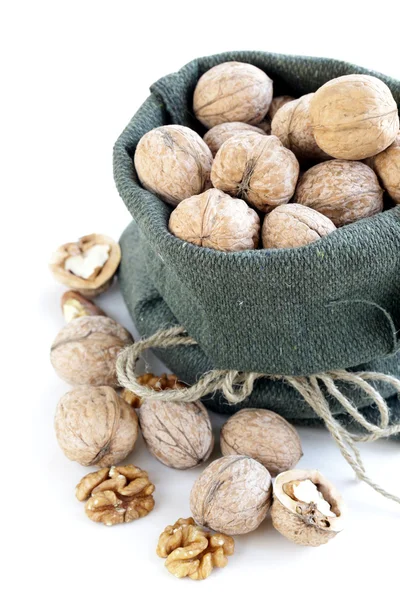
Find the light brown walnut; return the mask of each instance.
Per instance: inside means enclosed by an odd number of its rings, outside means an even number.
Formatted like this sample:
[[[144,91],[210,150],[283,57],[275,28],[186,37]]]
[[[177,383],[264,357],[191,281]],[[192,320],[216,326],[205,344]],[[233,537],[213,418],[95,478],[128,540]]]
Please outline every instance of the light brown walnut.
[[[394,140],[399,130],[399,119],[397,105],[388,86],[378,78],[369,75],[351,74],[331,80],[318,89],[311,102],[310,111],[314,134],[317,144],[328,154],[335,158],[351,160],[359,160],[373,156],[387,148]]]
[[[143,437],[150,452],[165,465],[177,469],[187,469],[195,467],[204,462],[210,456],[214,443],[211,424],[207,411],[201,402],[168,402],[147,399],[142,405],[139,412],[139,421]]]
[[[372,169],[361,162],[340,160],[332,160],[317,165],[305,172],[300,180],[295,193],[295,202],[309,207],[325,215],[338,227],[348,224],[363,218],[373,216],[383,210],[383,193],[376,176]]]
[[[370,158],[364,162],[373,169],[377,175],[383,187],[396,204],[400,204],[400,132],[394,142],[385,150],[375,156]]]
[[[84,316],[71,320],[57,335],[51,347],[50,357],[52,365],[60,378],[72,385],[92,385],[96,386],[107,385],[114,387],[119,387],[116,372],[116,360],[119,353],[123,348],[133,342],[132,336],[127,330],[110,318],[105,316]]]
[[[276,208],[264,218],[262,229],[262,243],[264,248],[275,248],[279,249],[300,247],[314,242],[334,231],[337,228],[329,218],[313,209],[299,204],[287,204]]]
[[[265,135],[265,132],[261,128],[250,125],[246,123],[238,122],[229,122],[217,125],[208,131],[204,136],[204,140],[210,149],[213,155],[214,156],[225,141],[231,138],[242,134],[251,132]]]
[[[91,520],[110,526],[117,524],[130,522],[143,517],[153,510],[154,506],[153,494],[155,487],[149,480],[147,472],[133,465],[113,466],[109,469],[105,468],[85,476],[78,485],[76,489],[76,497],[81,501],[86,501],[85,512]]]
[[[258,247],[260,230],[260,220],[256,212],[249,207],[244,201],[230,196],[217,189],[211,189],[201,194],[184,200],[174,209],[170,216],[169,225],[170,232],[181,239],[196,245],[223,251],[231,251],[250,250]]]
[[[296,99],[295,98],[291,96],[287,95],[281,95],[283,96],[278,96],[273,98],[270,105],[267,115],[271,121],[272,121],[275,115],[280,108],[289,102],[290,102]]]
[[[93,302],[78,292],[71,290],[66,291],[61,298],[61,306],[65,321],[68,323],[74,319],[84,316],[106,316],[103,310]]]
[[[169,572],[178,578],[188,577],[194,580],[202,580],[208,577],[216,566],[222,568],[228,564],[227,556],[234,554],[234,540],[229,536],[219,533],[211,533],[197,526],[192,518],[180,519],[172,526],[167,526],[160,536],[157,548],[157,555],[162,558],[166,558],[165,565]]]
[[[229,535],[243,534],[252,531],[258,527],[264,519],[270,507],[271,501],[271,476],[267,469],[257,461],[249,457],[236,455],[223,457],[212,462],[203,472],[195,482],[192,488],[190,498],[190,505],[193,517],[198,524]]]
[[[177,376],[172,374],[167,374],[165,373],[160,376],[157,376],[151,373],[146,373],[136,378],[139,384],[150,388],[154,390],[159,391],[170,389],[181,389],[186,387],[186,385],[178,380]],[[142,398],[141,398],[134,393],[124,388],[121,393],[121,398],[134,408],[140,408],[143,402]]]
[[[202,192],[211,187],[210,176],[212,161],[212,154],[207,145],[197,133],[191,129],[180,125],[166,125],[154,129],[145,134],[138,143],[134,157],[134,163],[138,177],[143,187],[157,195],[171,205],[175,206],[184,199]]]
[[[272,135],[277,136],[285,147],[291,150],[300,161],[318,161],[327,160],[331,157],[327,154],[318,146],[314,137],[310,114],[310,104],[314,94],[311,93],[284,104],[276,113],[272,121],[271,130]]]
[[[261,121],[267,113],[272,99],[273,87],[272,80],[260,69],[250,64],[232,61],[216,65],[201,76],[195,88],[193,100],[193,110],[198,120],[209,129],[221,123],[239,121],[255,125]]]
[[[273,412],[265,409],[242,409],[227,420],[221,430],[220,441],[221,449],[223,456],[236,455],[243,455],[253,458],[261,463],[269,472],[272,477],[295,466],[303,456],[300,439],[294,427],[287,422],[284,418]]]
[[[55,418],[55,429],[58,442],[65,455],[71,460],[76,461],[85,466],[97,465],[103,467],[122,461],[133,450],[138,434],[138,419],[134,410],[126,403],[120,399],[114,389],[104,386],[95,387],[89,386],[80,386],[65,394],[60,400],[57,406]]]
[[[274,207],[288,202],[293,195],[299,174],[299,164],[293,153],[282,145],[279,139],[274,136],[262,136],[252,133],[236,138],[231,138],[222,145],[214,160],[211,176],[213,186],[231,195],[245,200],[260,211],[267,212]]]

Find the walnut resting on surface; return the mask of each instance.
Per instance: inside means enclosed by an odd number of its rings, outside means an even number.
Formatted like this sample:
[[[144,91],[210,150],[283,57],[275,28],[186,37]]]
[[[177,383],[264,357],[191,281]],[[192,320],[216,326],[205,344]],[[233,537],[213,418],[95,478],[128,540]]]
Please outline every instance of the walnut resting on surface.
[[[222,145],[226,140],[239,135],[250,132],[265,135],[264,131],[258,127],[253,126],[246,123],[238,122],[230,122],[217,125],[208,131],[203,138],[214,156]]]
[[[272,477],[295,466],[299,461],[303,454],[300,439],[295,428],[279,415],[269,410],[263,409],[242,409],[229,418],[222,427],[220,438],[221,451],[224,456],[233,455],[243,455],[253,458],[262,464],[268,470]]]
[[[74,319],[84,316],[106,316],[102,309],[78,292],[71,290],[66,291],[61,298],[61,306],[65,321],[68,323]]]
[[[76,497],[81,501],[86,501],[85,512],[90,519],[108,526],[132,521],[145,516],[154,509],[154,503],[153,494],[155,487],[149,480],[147,472],[133,465],[126,465],[122,466],[113,466],[109,469],[105,468],[87,475],[81,480],[76,489]]]
[[[214,443],[211,424],[207,411],[201,402],[169,402],[147,399],[142,405],[139,412],[139,421],[143,437],[150,452],[165,465],[177,469],[189,469],[197,466],[206,460],[210,456]]]
[[[378,179],[372,169],[361,162],[340,160],[332,160],[317,165],[305,172],[298,183],[295,195],[295,202],[311,208],[325,215],[338,227],[348,224],[363,218],[373,216],[383,210],[383,192],[379,185]]]
[[[224,456],[211,463],[196,480],[192,488],[190,496],[190,505],[193,516],[197,523],[228,535],[244,534],[256,529],[264,519],[269,509],[271,502],[271,477],[267,469],[254,459],[244,456]]]
[[[388,147],[394,140],[399,130],[399,119],[397,105],[388,86],[378,78],[367,75],[354,74],[343,76],[329,81],[317,90],[311,102],[310,111],[314,134],[317,144],[327,153],[335,158],[351,160],[360,160],[375,155]]]
[[[258,247],[259,242],[260,222],[258,215],[242,200],[232,197],[217,189],[213,188],[197,196],[194,196],[183,201],[177,206],[171,214],[169,222],[169,229],[171,233],[183,240],[197,245],[222,251],[231,251],[250,250]]]
[[[178,380],[176,375],[164,373],[160,376],[157,376],[151,373],[145,373],[137,378],[138,383],[154,390],[181,389],[186,387],[186,385]],[[142,398],[141,398],[132,392],[126,389],[121,392],[121,398],[134,408],[140,408],[143,402]]]
[[[154,129],[145,134],[140,140],[135,151],[134,162],[138,177],[143,187],[157,195],[171,205],[175,206],[184,199],[202,192],[211,187],[210,176],[212,161],[212,154],[207,145],[197,133],[190,128],[179,125],[166,125]]]
[[[264,218],[262,229],[262,242],[264,248],[293,248],[303,246],[315,242],[337,229],[329,218],[313,209],[299,204],[287,204],[276,208]]]
[[[280,473],[274,482],[273,491],[274,496],[271,513],[273,526],[289,540],[301,545],[310,546],[318,546],[327,542],[343,529],[346,509],[342,498],[332,484],[316,470],[294,470]]]
[[[109,317],[101,316],[85,316],[74,319],[65,326],[56,337],[52,345],[50,356],[52,365],[60,378],[72,385],[108,385],[114,387],[118,387],[116,372],[116,361],[118,353],[126,346],[133,342],[132,337],[128,331]]]
[[[262,136],[252,133],[229,139],[222,145],[215,158],[212,168],[211,177],[213,186],[231,195],[245,200],[260,211],[267,212],[275,206],[288,202],[293,195],[299,174],[299,164],[293,153],[282,145],[278,138],[274,136]]]
[[[255,125],[261,121],[267,113],[272,99],[273,87],[273,82],[262,70],[250,64],[246,63],[231,61],[214,66],[201,76],[195,88],[193,100],[193,109],[197,119],[204,125],[209,128],[221,123],[238,121]]]
[[[184,519],[180,518],[173,526],[167,526],[160,536],[156,552],[159,557],[166,558],[165,565],[169,572],[179,578],[187,576],[194,580],[203,580],[210,575],[214,567],[224,567],[228,564],[227,556],[234,554],[234,541],[231,537],[218,533],[212,534],[197,526],[192,518]]]
[[[54,253],[50,264],[50,268],[56,280],[88,298],[94,297],[107,290],[111,284],[121,259],[121,251],[118,243],[107,236],[100,234],[93,234],[82,237],[76,242],[64,244]]]
[[[58,403],[55,416],[55,429],[58,442],[65,455],[71,460],[76,461],[85,466],[97,465],[103,467],[122,461],[133,450],[138,434],[138,419],[136,413],[130,406],[120,399],[116,392],[111,387],[101,386],[97,387],[87,386],[80,386],[65,394]]]
[[[400,132],[391,146],[377,155],[366,160],[366,164],[372,168],[378,177],[383,187],[396,204],[400,204]]]

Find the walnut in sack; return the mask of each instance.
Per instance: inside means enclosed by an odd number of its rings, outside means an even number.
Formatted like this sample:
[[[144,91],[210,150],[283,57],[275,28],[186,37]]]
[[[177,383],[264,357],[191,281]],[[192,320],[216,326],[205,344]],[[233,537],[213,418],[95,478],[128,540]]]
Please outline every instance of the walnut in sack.
[[[372,169],[361,162],[340,160],[331,160],[317,165],[305,172],[300,180],[295,193],[295,201],[311,208],[325,215],[338,227],[348,224],[363,218],[373,216],[383,210],[383,193],[376,176]]]
[[[279,109],[285,105],[286,104],[294,100],[295,100],[295,98],[291,96],[287,95],[281,95],[283,96],[278,96],[273,98],[272,100],[267,114],[270,120],[272,121]]]
[[[171,205],[175,206],[184,199],[202,192],[211,187],[210,178],[211,167],[213,158],[210,150],[207,145],[197,133],[190,128],[179,125],[166,125],[154,129],[145,134],[140,140],[135,151],[134,162],[138,177],[143,187],[157,195]]]
[[[188,577],[194,580],[202,580],[208,577],[215,567],[224,567],[228,564],[227,556],[234,554],[234,540],[229,536],[219,533],[212,534],[197,526],[192,518],[184,519],[180,518],[173,526],[167,526],[160,536],[157,548],[157,555],[162,558],[166,558],[165,565],[169,572],[179,578]]]
[[[256,212],[249,207],[244,201],[237,198],[233,198],[218,189],[211,189],[201,194],[184,200],[177,206],[171,214],[169,222],[169,231],[181,239],[196,245],[223,251],[237,251],[257,248],[259,243],[260,221]]]
[[[145,516],[154,509],[154,501],[153,494],[155,487],[149,480],[147,472],[133,465],[126,465],[122,466],[112,466],[87,475],[81,480],[76,489],[76,497],[81,501],[86,501],[85,512],[91,520],[110,526],[135,520]]]
[[[217,125],[211,129],[203,136],[214,157],[222,145],[226,140],[239,135],[250,132],[265,135],[265,132],[261,128],[250,125],[246,123],[238,122],[230,122]]]
[[[261,136],[257,134],[252,133],[229,139],[221,146],[214,160],[211,175],[212,182],[215,187],[231,195],[245,200],[260,211],[267,212],[276,206],[288,202],[293,195],[299,174],[299,164],[293,153],[282,145],[279,139],[274,136]]]
[[[193,110],[198,120],[209,129],[221,123],[239,121],[255,125],[263,119],[269,108],[272,98],[273,82],[262,70],[250,64],[232,61],[219,64],[206,71],[200,78],[195,88],[193,100]]]
[[[160,376],[157,376],[151,373],[145,373],[137,378],[138,383],[156,391],[171,389],[182,389],[186,387],[186,385],[178,380],[176,375],[164,373]],[[134,408],[140,408],[143,402],[142,398],[141,398],[134,393],[126,389],[121,392],[121,398]]]
[[[138,419],[134,410],[126,403],[120,399],[114,389],[104,386],[95,387],[89,386],[80,386],[63,395],[57,406],[55,418],[55,429],[58,442],[65,455],[71,460],[76,461],[85,466],[97,465],[102,466],[108,466],[121,461],[133,450],[138,434]]]
[[[383,187],[396,204],[400,204],[400,132],[393,143],[385,150],[375,156],[370,158],[364,162],[373,169],[377,175]]]

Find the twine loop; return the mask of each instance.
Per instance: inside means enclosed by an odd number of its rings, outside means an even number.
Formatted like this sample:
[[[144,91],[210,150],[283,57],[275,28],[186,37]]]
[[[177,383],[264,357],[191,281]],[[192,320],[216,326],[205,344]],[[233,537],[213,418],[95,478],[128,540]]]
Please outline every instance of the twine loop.
[[[389,425],[390,417],[386,401],[371,383],[377,381],[391,385],[397,394],[400,394],[400,380],[393,376],[376,372],[351,372],[344,370],[335,370],[306,377],[298,377],[251,372],[241,372],[233,370],[213,370],[205,374],[190,387],[157,391],[138,383],[135,371],[136,363],[145,350],[153,348],[165,348],[182,345],[187,346],[197,345],[196,341],[188,335],[183,327],[178,326],[165,330],[160,330],[150,337],[143,339],[124,349],[117,358],[117,374],[120,385],[134,393],[144,400],[151,399],[166,401],[193,402],[220,390],[230,404],[239,404],[251,395],[256,381],[261,378],[282,381],[293,387],[324,423],[337,444],[343,456],[353,469],[359,479],[365,482],[382,495],[400,504],[400,497],[386,491],[367,475],[356,442],[370,442],[400,433],[400,424]],[[379,423],[375,424],[368,421],[337,386],[338,381],[344,382],[360,389],[371,399],[371,404],[375,405],[379,413]],[[361,434],[350,433],[333,415],[326,396],[326,392],[338,402],[344,409],[366,432]]]

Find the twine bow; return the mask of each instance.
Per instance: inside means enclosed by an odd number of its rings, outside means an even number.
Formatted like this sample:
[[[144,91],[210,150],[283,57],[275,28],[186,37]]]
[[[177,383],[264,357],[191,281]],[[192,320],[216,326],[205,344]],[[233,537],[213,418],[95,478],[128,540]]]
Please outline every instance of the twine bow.
[[[144,350],[155,348],[165,348],[182,345],[189,346],[197,345],[196,341],[188,335],[183,327],[178,326],[165,330],[160,330],[150,337],[141,340],[123,350],[117,358],[117,374],[120,385],[144,399],[154,399],[169,401],[193,402],[220,390],[229,403],[234,404],[242,402],[252,393],[255,381],[261,378],[267,378],[284,382],[295,388],[305,401],[323,421],[338,445],[343,456],[353,469],[359,479],[365,482],[382,495],[400,504],[400,497],[386,491],[369,477],[366,473],[356,442],[370,442],[400,433],[400,424],[390,426],[388,408],[384,398],[369,382],[377,381],[389,384],[400,394],[400,380],[392,376],[376,372],[349,372],[345,370],[336,370],[305,377],[296,377],[252,372],[248,373],[231,370],[213,370],[203,375],[195,384],[186,388],[156,391],[138,383],[135,371],[136,364]],[[339,389],[336,384],[337,381],[346,382],[361,389],[371,400],[371,404],[376,404],[380,417],[379,425],[369,422]],[[336,399],[350,416],[366,430],[366,434],[354,434],[349,432],[333,415],[321,384],[325,387],[330,396]]]

